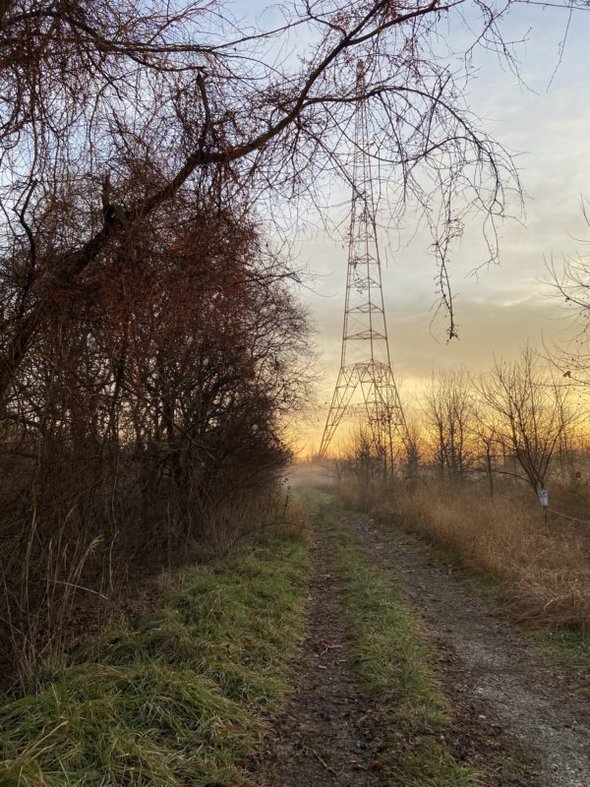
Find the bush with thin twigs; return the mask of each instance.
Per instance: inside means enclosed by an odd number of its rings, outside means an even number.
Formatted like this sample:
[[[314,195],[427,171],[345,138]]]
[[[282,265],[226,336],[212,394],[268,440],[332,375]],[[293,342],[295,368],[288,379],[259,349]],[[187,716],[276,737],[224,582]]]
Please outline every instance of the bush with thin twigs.
[[[266,245],[247,205],[232,204],[231,209],[213,205],[205,192],[179,195],[174,207],[109,249],[79,289],[65,289],[53,305],[19,369],[10,395],[0,410],[0,642],[0,670],[4,681],[18,673],[26,679],[39,660],[58,661],[71,640],[73,619],[79,629],[87,625],[83,609],[96,600],[91,618],[108,613],[121,590],[142,582],[145,575],[223,551],[243,533],[281,518],[281,503],[275,487],[291,455],[284,437],[284,417],[296,411],[305,391],[310,350],[306,341],[307,318],[289,287],[287,264]]]

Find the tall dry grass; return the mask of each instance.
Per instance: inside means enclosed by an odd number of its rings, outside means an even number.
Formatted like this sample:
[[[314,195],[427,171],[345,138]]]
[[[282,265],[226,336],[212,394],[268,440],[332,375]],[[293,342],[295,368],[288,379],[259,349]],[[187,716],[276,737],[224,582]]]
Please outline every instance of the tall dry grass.
[[[545,521],[541,511],[522,489],[513,487],[502,488],[492,500],[481,485],[467,482],[446,484],[430,480],[414,490],[400,485],[388,498],[377,505],[376,510],[384,522],[389,522],[429,539],[453,553],[464,567],[469,571],[494,577],[502,582],[517,601],[520,620],[547,624],[566,625],[590,631],[590,526],[561,519],[551,514]]]

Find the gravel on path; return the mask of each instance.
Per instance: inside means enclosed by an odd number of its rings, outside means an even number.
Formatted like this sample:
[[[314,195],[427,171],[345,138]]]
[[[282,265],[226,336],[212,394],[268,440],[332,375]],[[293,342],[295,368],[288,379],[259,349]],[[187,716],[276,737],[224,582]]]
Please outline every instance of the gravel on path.
[[[481,709],[480,715],[510,734],[526,748],[536,752],[537,777],[550,787],[590,787],[590,713],[586,691],[573,675],[544,661],[531,644],[508,622],[494,617],[483,603],[449,573],[446,567],[433,558],[410,537],[394,538],[384,533],[365,517],[348,513],[345,521],[360,534],[373,552],[378,563],[388,571],[394,584],[420,613],[433,637],[434,644],[441,654],[441,672],[447,669],[461,676],[463,701]]]

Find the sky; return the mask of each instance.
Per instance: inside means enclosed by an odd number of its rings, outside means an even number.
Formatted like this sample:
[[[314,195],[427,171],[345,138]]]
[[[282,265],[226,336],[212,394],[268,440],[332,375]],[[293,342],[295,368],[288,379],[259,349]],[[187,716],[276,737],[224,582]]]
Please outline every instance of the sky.
[[[590,238],[581,210],[581,197],[590,197],[590,35],[590,12],[576,12],[569,27],[561,60],[560,47],[566,33],[567,15],[563,10],[517,6],[504,25],[505,34],[514,40],[527,39],[515,49],[520,61],[520,79],[499,66],[496,56],[480,53],[475,61],[479,72],[467,88],[470,107],[478,114],[485,129],[510,150],[515,159],[526,195],[524,219],[507,221],[500,226],[501,263],[473,275],[473,271],[485,257],[481,234],[475,224],[468,227],[452,258],[451,268],[460,338],[446,343],[444,320],[433,321],[435,263],[429,253],[430,237],[422,232],[415,233],[416,219],[410,214],[397,232],[382,233],[380,238],[384,290],[392,360],[403,398],[414,398],[435,371],[461,365],[476,373],[490,367],[494,358],[513,359],[523,345],[558,342],[567,334],[571,322],[548,282],[547,263],[553,260],[558,267],[564,257],[581,252],[581,239]],[[319,374],[318,395],[320,406],[313,417],[299,429],[298,449],[305,455],[317,449],[339,365],[347,255],[345,237],[329,236],[318,223],[295,240],[297,264],[311,272],[300,294],[315,324]],[[378,222],[387,225],[387,216],[379,216]]]

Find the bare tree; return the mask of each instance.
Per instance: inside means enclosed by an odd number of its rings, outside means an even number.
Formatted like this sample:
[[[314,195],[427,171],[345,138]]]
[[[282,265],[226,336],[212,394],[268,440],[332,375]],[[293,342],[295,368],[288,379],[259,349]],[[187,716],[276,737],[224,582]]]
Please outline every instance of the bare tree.
[[[362,506],[366,506],[372,498],[378,485],[383,487],[383,458],[380,451],[380,446],[376,444],[374,434],[365,425],[360,425],[349,441],[349,446],[345,451],[345,461],[347,470],[354,476],[360,497],[359,501]]]
[[[548,469],[567,431],[575,420],[575,415],[568,403],[565,389],[554,382],[546,370],[542,368],[539,356],[529,347],[525,347],[517,361],[511,363],[496,361],[493,370],[482,378],[479,384],[479,393],[491,412],[495,423],[497,438],[510,455],[514,456],[528,483],[536,493],[545,486]]]
[[[449,336],[456,334],[446,262],[470,209],[479,210],[486,223],[503,213],[505,186],[519,186],[516,172],[505,152],[481,130],[461,94],[472,48],[483,45],[510,59],[510,50],[502,38],[500,24],[511,3],[498,7],[491,3],[448,3],[437,0],[416,0],[401,6],[388,0],[294,2],[280,7],[284,22],[267,30],[232,18],[224,3],[193,0],[162,6],[157,3],[138,4],[129,0],[12,0],[0,8],[0,109],[5,120],[1,130],[3,178],[0,197],[4,218],[1,247],[8,290],[3,296],[0,395],[5,398],[16,372],[65,289],[76,287],[113,246],[142,231],[164,204],[206,182],[213,193],[269,195],[275,207],[279,197],[317,199],[325,182],[322,173],[347,177],[355,101],[367,102],[375,147],[371,153],[380,160],[383,172],[395,173],[398,215],[411,200],[420,206],[433,233],[433,247],[439,266],[438,292],[450,315]],[[448,30],[457,28],[469,34],[462,58],[449,43],[456,65],[448,66],[443,49]],[[365,63],[365,88],[360,96],[354,81],[358,59]],[[493,230],[488,254],[496,256]]]
[[[566,258],[560,266],[552,262],[548,266],[549,281],[558,297],[562,300],[571,319],[571,330],[567,339],[548,351],[548,355],[555,366],[560,370],[565,382],[575,385],[587,386],[590,382],[590,255],[582,249],[590,244],[590,240],[581,240],[582,250],[575,256]],[[584,200],[581,204],[586,225],[590,228],[590,218],[588,202]]]
[[[0,598],[0,628],[5,642],[28,661],[50,648],[61,648],[64,624],[77,597],[71,588],[82,585],[95,595],[108,592],[139,566],[155,567],[181,561],[234,527],[230,507],[239,510],[271,488],[290,456],[283,433],[282,413],[294,411],[306,392],[305,366],[308,356],[305,314],[294,298],[284,264],[269,252],[246,209],[225,209],[194,198],[161,214],[159,227],[117,247],[88,273],[83,291],[64,290],[60,308],[47,314],[47,323],[20,366],[13,395],[4,414],[0,460],[2,594]],[[220,510],[227,513],[218,529]]]
[[[497,452],[500,447],[500,442],[494,415],[490,415],[489,408],[484,407],[482,402],[477,402],[475,406],[473,418],[475,447],[480,462],[483,461],[484,469],[488,483],[491,498],[494,498],[494,474],[496,470],[497,458]]]
[[[426,393],[426,416],[432,430],[436,463],[441,474],[446,474],[453,478],[463,478],[470,459],[469,440],[474,428],[474,409],[473,386],[468,374],[463,368],[439,373],[435,378],[434,374]]]
[[[407,417],[408,410],[404,407],[404,412],[406,416],[406,422],[405,439],[403,449],[403,458],[402,460],[406,479],[413,482],[418,478],[420,468],[420,464],[424,454],[424,436],[416,419]]]

